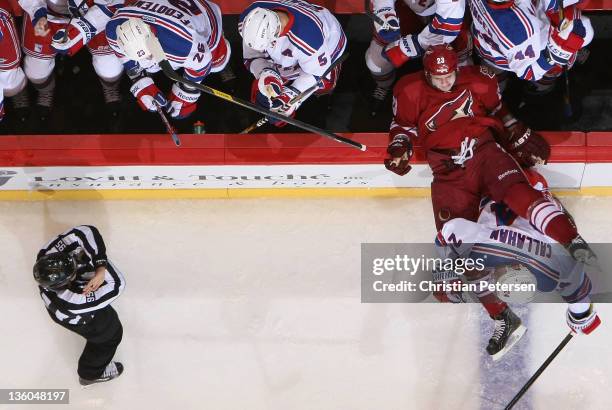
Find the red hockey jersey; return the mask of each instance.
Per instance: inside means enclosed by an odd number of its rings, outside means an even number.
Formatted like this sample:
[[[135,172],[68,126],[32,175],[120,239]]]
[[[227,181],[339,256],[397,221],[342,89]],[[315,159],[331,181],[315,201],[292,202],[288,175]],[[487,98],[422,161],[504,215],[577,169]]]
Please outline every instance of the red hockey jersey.
[[[455,85],[450,92],[442,92],[432,87],[427,81],[423,72],[410,74],[402,78],[394,88],[393,110],[394,116],[390,131],[391,138],[399,134],[406,134],[412,139],[417,138],[426,149],[458,150],[466,137],[492,139],[491,135],[487,130],[497,133],[503,130],[502,122],[494,115],[501,109],[501,99],[497,82],[492,73],[482,66],[467,66],[459,69]]]

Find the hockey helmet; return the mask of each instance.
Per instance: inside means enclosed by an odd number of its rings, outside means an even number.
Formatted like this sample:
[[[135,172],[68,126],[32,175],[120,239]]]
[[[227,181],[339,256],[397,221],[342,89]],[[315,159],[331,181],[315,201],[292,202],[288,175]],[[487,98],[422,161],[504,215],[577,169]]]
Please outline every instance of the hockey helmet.
[[[426,75],[445,75],[457,70],[458,60],[456,52],[455,52],[450,44],[441,44],[432,46],[427,49],[423,58],[423,64]]]
[[[69,284],[76,277],[77,269],[76,263],[74,259],[70,254],[62,252],[56,252],[42,257],[36,262],[33,268],[33,276],[40,286],[46,289],[59,289]]]
[[[240,30],[241,35],[245,44],[250,48],[257,51],[263,51],[267,48],[279,37],[281,30],[281,22],[278,14],[271,10],[258,7],[250,11],[245,17]]]
[[[147,60],[154,62],[158,62],[166,58],[161,46],[150,25],[146,24],[142,19],[130,17],[117,27],[117,43],[124,55],[129,59],[140,62]]]

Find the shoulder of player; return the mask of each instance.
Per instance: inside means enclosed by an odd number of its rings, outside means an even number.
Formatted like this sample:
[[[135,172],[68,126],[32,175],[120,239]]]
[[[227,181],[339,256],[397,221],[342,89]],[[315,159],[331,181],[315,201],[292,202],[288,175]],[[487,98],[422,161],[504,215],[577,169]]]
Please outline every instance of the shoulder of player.
[[[315,54],[324,44],[323,22],[313,13],[306,13],[288,9],[285,11],[289,14],[290,20],[290,28],[286,35],[290,42],[301,51],[308,55]]]
[[[393,91],[395,97],[399,99],[418,99],[424,86],[428,86],[423,74],[420,70],[419,72],[408,74],[402,77],[396,84]]]
[[[511,7],[506,9],[490,9],[489,12],[495,24],[498,28],[502,37],[501,40],[505,48],[511,48],[524,42],[539,32],[539,28],[535,27],[535,17],[529,11],[525,10],[525,6],[515,4]]]
[[[492,84],[496,84],[497,82],[494,72],[489,68],[483,65],[473,65],[469,66],[459,67],[459,78],[461,82],[473,83]]]

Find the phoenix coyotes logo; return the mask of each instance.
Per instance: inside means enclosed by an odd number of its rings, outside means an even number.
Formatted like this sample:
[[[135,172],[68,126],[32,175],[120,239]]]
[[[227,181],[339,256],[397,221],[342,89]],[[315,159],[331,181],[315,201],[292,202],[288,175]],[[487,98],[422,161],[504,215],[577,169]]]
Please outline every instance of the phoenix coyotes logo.
[[[459,118],[474,116],[472,109],[473,105],[473,98],[469,90],[464,90],[458,97],[444,104],[427,120],[425,124],[428,130],[435,131],[442,125]]]

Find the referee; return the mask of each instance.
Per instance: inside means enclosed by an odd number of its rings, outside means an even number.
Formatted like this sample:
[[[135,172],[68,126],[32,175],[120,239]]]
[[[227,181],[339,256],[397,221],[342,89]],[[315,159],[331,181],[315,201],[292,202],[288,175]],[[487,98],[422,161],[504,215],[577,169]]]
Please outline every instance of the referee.
[[[87,225],[82,225],[69,230],[53,239],[39,252],[33,270],[34,278],[38,283],[41,297],[52,320],[64,327],[84,337],[87,342],[78,362],[78,372],[80,384],[84,386],[114,379],[123,373],[123,365],[119,362],[111,361],[122,338],[123,329],[117,313],[110,305],[123,291],[125,284],[123,276],[107,258],[105,244],[97,228]]]

